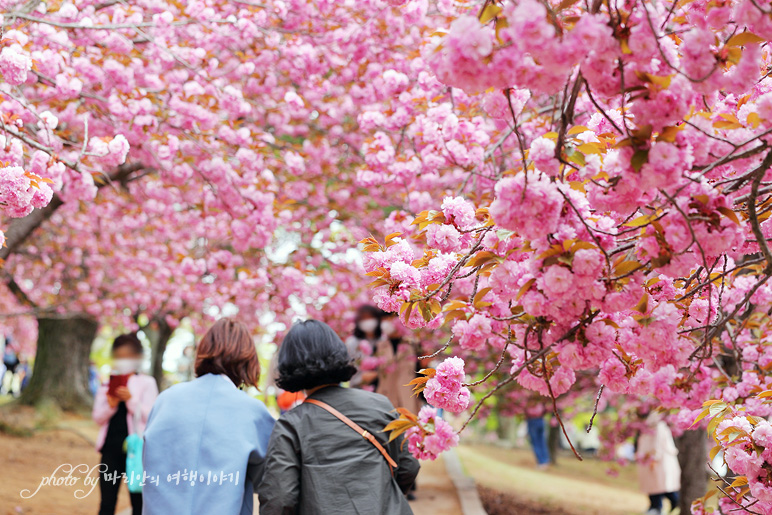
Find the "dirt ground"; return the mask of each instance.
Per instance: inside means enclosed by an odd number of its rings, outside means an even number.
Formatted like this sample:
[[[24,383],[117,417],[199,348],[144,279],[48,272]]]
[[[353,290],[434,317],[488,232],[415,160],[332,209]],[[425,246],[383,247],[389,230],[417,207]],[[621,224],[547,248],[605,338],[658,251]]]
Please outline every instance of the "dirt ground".
[[[99,463],[99,455],[89,441],[81,435],[70,430],[51,430],[37,433],[31,437],[22,437],[0,434],[0,469],[2,473],[0,484],[0,512],[4,515],[92,515],[98,512],[99,495],[98,486],[94,481],[97,476],[91,469]],[[119,497],[119,510],[128,506],[128,492],[124,489]],[[59,478],[60,484],[43,484],[52,477]],[[63,482],[69,476],[70,480]]]

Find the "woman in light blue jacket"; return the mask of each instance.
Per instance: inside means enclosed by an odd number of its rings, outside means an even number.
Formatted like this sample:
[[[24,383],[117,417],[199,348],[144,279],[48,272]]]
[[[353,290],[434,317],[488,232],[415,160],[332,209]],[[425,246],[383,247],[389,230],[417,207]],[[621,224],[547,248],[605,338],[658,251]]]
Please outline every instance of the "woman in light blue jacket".
[[[150,415],[145,433],[144,464],[146,477],[143,491],[145,515],[252,515],[255,488],[262,478],[265,455],[274,420],[261,402],[238,390],[241,385],[257,385],[260,372],[255,345],[249,332],[244,325],[229,319],[221,319],[207,332],[198,346],[195,365],[196,380],[173,386],[159,396]]]

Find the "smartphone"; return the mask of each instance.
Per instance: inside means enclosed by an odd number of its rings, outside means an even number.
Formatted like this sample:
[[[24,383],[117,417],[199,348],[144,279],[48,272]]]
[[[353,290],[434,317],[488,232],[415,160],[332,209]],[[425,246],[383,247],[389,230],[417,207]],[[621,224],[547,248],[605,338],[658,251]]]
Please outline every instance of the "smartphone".
[[[116,389],[123,386],[127,386],[129,377],[132,375],[130,374],[112,374],[110,377],[107,395],[111,396],[116,397]]]

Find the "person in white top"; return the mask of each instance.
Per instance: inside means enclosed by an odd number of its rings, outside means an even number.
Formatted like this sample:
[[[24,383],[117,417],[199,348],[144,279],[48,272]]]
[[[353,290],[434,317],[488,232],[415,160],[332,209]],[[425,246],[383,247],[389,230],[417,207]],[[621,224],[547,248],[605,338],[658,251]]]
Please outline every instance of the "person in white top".
[[[646,429],[642,431],[637,440],[636,457],[638,464],[639,483],[641,490],[649,496],[650,502],[650,507],[646,514],[651,515],[658,515],[666,513],[663,508],[663,501],[666,497],[670,503],[671,512],[678,504],[678,493],[681,487],[681,471],[678,459],[678,451],[675,445],[671,431],[659,413],[640,411],[639,416],[645,420]]]

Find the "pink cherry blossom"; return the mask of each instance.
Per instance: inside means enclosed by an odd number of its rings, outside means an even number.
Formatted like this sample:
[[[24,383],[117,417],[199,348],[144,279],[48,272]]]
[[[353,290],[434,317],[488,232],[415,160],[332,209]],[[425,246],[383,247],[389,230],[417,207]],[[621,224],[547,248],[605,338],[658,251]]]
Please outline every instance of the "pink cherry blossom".
[[[499,225],[504,228],[514,230],[527,239],[536,239],[557,230],[558,218],[563,205],[563,201],[557,188],[544,174],[528,173],[501,180],[496,186],[496,200],[491,204],[490,213]]]
[[[424,406],[418,414],[418,426],[409,428],[405,433],[410,452],[420,459],[427,460],[435,460],[439,454],[457,445],[459,437],[448,423],[438,416],[434,408]]]

